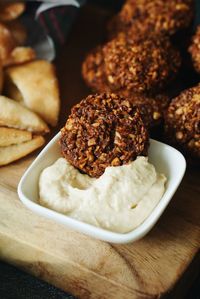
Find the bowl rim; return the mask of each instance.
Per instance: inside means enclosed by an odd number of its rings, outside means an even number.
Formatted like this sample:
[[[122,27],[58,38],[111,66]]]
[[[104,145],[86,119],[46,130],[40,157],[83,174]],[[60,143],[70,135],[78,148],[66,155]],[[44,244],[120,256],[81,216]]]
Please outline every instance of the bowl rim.
[[[49,149],[57,142],[60,137],[60,133],[61,132],[57,133],[43,149],[31,164],[26,170],[19,182],[17,190],[19,198],[23,203],[27,207],[37,214],[51,219],[52,220],[62,224],[70,229],[80,232],[98,239],[112,243],[116,243],[120,244],[133,242],[141,238],[148,233],[158,220],[161,216],[164,211],[171,200],[179,185],[185,173],[186,167],[186,161],[183,155],[179,151],[172,147],[162,142],[150,138],[150,143],[160,144],[163,146],[168,148],[175,153],[176,156],[179,156],[182,166],[179,177],[178,177],[174,186],[171,190],[166,189],[162,197],[158,203],[149,215],[139,226],[135,228],[131,231],[126,233],[119,233],[110,231],[103,228],[97,227],[91,224],[86,223],[55,211],[45,207],[37,203],[30,199],[24,194],[23,189],[24,185],[29,174],[34,172],[34,169],[38,162],[42,159],[44,155],[48,154]]]

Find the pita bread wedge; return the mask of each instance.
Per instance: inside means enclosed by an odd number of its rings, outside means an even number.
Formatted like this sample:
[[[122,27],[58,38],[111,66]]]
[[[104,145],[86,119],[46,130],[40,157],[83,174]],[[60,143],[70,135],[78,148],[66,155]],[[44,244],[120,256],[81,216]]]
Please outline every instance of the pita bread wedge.
[[[10,127],[23,130],[28,130],[28,131],[37,133],[42,134],[49,132],[49,129],[45,122],[37,115],[19,103],[6,97],[2,96],[0,96],[0,126],[6,127]]]
[[[11,33],[7,27],[3,24],[0,23],[0,59],[2,63],[3,66],[5,64],[3,63],[7,60],[15,46],[15,41]]]
[[[9,96],[17,101],[19,94],[21,94],[20,98],[23,99],[24,105],[31,109],[39,115],[49,124],[53,126],[57,124],[60,105],[58,83],[53,65],[47,61],[41,60],[37,60],[18,66],[9,67],[6,71],[7,79],[8,80],[15,86],[15,88],[7,89],[6,91]],[[16,89],[18,89],[17,96],[16,98]]]
[[[7,77],[6,80],[6,82],[4,82],[4,90],[7,96],[8,94],[12,100],[13,98],[14,100],[20,102],[24,107],[23,101],[23,97],[20,91],[17,87],[18,86],[14,85],[12,81]]]
[[[25,4],[21,2],[16,2],[18,3],[1,3],[0,6],[0,20],[4,22],[7,22],[17,18],[18,17],[24,12],[25,8]]]
[[[34,50],[32,48],[28,47],[18,47],[14,48],[5,62],[4,61],[4,66],[16,65],[24,63],[30,61],[34,60],[36,58],[36,54]]]
[[[20,144],[20,143],[28,141],[32,139],[32,133],[30,132],[16,129],[3,127],[0,127],[0,147],[9,146],[15,144]]]
[[[3,69],[1,64],[1,60],[0,63],[0,93],[1,93],[3,86]]]
[[[21,143],[22,144],[13,145],[6,147],[0,147],[0,166],[6,165],[23,157],[27,155],[37,149],[43,145],[45,141],[43,137],[42,136],[38,136],[36,137],[35,137],[29,141]]]
[[[14,20],[6,24],[7,28],[9,29],[16,43],[16,45],[20,46],[24,45],[25,42],[27,38],[27,31],[24,25],[18,20]]]

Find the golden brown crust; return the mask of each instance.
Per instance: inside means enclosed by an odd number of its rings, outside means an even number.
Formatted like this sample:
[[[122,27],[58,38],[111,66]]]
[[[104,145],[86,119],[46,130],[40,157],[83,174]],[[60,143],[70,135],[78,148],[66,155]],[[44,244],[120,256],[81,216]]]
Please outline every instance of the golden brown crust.
[[[141,36],[134,39],[123,33],[119,33],[116,38],[107,43],[103,46],[99,46],[90,53],[88,55],[83,63],[82,70],[83,77],[87,85],[95,91],[100,92],[115,92],[128,97],[131,93],[140,93],[153,92],[163,88],[174,78],[179,69],[181,62],[180,54],[171,44],[168,38],[163,36],[152,35],[147,38]]]
[[[178,145],[196,157],[200,157],[200,83],[198,85],[192,88],[188,89],[184,91],[177,97],[173,99],[169,106],[165,116],[165,125],[166,135],[170,141],[174,144]]]
[[[22,143],[4,147],[0,147],[0,166],[6,165],[11,163],[29,154],[34,151],[40,147],[45,143],[45,139],[41,136],[35,136],[30,140]]]
[[[3,66],[6,61],[7,61],[11,53],[15,46],[15,41],[11,33],[8,28],[4,25],[0,23],[0,59],[2,63]]]
[[[0,62],[0,94],[2,91],[4,79],[3,67],[2,66],[1,59]]]
[[[32,133],[27,131],[16,129],[12,128],[0,127],[0,147],[9,146],[15,144],[19,144],[28,141],[32,139]]]
[[[193,64],[194,67],[197,72],[200,73],[200,24],[197,28],[195,33],[192,39],[192,42],[189,48],[189,52],[191,55],[192,60]]]
[[[194,13],[194,0],[172,0],[168,1],[164,0],[127,0],[118,15],[114,17],[108,25],[109,35],[114,36],[120,31],[127,31],[132,27],[136,27],[138,31],[138,34],[147,34],[153,32],[160,34],[166,34],[171,35],[175,33],[179,30],[188,27],[193,19]]]
[[[31,61],[36,59],[36,54],[34,50],[32,48],[28,47],[15,47],[12,51],[7,59],[4,63],[4,66],[8,66],[15,65],[23,64],[23,63]]]
[[[26,29],[22,23],[18,20],[14,20],[6,24],[6,26],[10,31],[11,32],[14,39],[16,43],[16,45],[20,46],[24,45],[25,42],[27,37],[27,33]]]
[[[35,60],[35,61],[26,63],[22,65],[7,68],[6,72],[6,76],[9,81],[9,85],[11,83],[17,87],[18,91],[17,96],[21,95],[21,99],[25,106],[32,110],[38,114],[49,124],[53,126],[57,124],[60,106],[59,90],[57,76],[56,78],[55,70],[54,66],[49,62],[44,60]],[[17,100],[16,95],[14,89],[10,89],[6,91],[10,97]]]
[[[14,31],[11,31],[12,27],[6,26],[4,24],[0,23],[0,59],[3,66],[7,66],[17,64],[19,64],[35,59],[36,55],[34,50],[32,48],[26,47],[18,47],[19,42],[20,41],[16,38],[23,38],[22,36],[20,37],[20,35],[19,31],[18,33],[16,27]]]
[[[117,90],[117,94],[123,96],[129,100],[133,105],[137,105],[139,109],[144,122],[147,128],[151,128],[160,124],[163,120],[163,115],[169,103],[169,96],[162,94],[154,95],[150,95],[140,94],[133,92],[131,92],[125,89]],[[105,70],[104,65],[104,59],[102,49],[99,45],[98,47],[88,54],[88,55],[83,63],[82,68],[82,74],[85,81],[88,86],[93,90],[97,92],[110,92],[111,88],[108,85],[106,78]]]
[[[139,155],[143,155],[147,154],[148,143],[148,134],[137,107],[133,106],[129,101],[117,95],[105,93],[101,94],[91,95],[84,99],[78,104],[74,106],[64,128],[61,131],[61,136],[60,143],[63,156],[73,165],[85,173],[93,177],[98,177],[103,174],[107,166],[117,166],[128,163]]]
[[[174,77],[178,71],[181,63],[180,53],[172,46],[168,38],[163,36],[152,36],[148,38],[144,38],[143,40],[131,40],[124,34],[119,34],[116,38],[107,43],[103,48],[105,68],[106,77],[111,90],[117,92],[122,90],[139,93],[161,89],[167,85]]]
[[[25,8],[25,4],[21,2],[17,2],[15,3],[1,3],[0,6],[0,21],[7,22],[11,21],[17,18],[24,12]]]
[[[0,96],[0,126],[6,127],[10,127],[23,130],[27,130],[31,132],[39,133],[40,134],[44,134],[49,132],[49,129],[45,122],[37,115],[33,112],[28,109],[17,102],[6,97],[2,96]]]
[[[137,106],[141,114],[144,123],[147,128],[151,128],[157,126],[163,121],[164,115],[165,112],[169,104],[170,100],[168,96],[163,94],[153,95],[149,96],[149,95],[134,94],[126,98],[132,103],[132,104]]]
[[[106,81],[104,66],[104,58],[102,50],[102,46],[98,46],[89,53],[86,57],[82,65],[82,74],[83,78],[88,86],[93,90],[98,92],[102,92],[109,91],[109,89],[108,85]]]

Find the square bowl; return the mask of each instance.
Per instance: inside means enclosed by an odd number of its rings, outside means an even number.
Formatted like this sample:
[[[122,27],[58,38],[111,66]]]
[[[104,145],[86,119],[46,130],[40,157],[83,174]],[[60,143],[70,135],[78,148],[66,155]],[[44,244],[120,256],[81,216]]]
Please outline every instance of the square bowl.
[[[157,205],[143,223],[133,230],[127,233],[118,233],[106,230],[78,220],[41,206],[38,202],[38,187],[39,177],[42,170],[55,162],[61,155],[58,141],[60,137],[60,133],[58,133],[46,146],[37,157],[23,175],[18,186],[18,194],[21,201],[30,209],[34,212],[40,215],[51,219],[69,228],[104,241],[112,243],[127,243],[135,241],[141,238],[148,233],[158,220],[164,211],[178,187],[184,175],[186,167],[186,163],[182,154],[171,146],[165,144],[152,139],[150,139],[149,158],[149,162],[153,164],[158,172],[164,173],[167,178],[166,188],[162,197]]]

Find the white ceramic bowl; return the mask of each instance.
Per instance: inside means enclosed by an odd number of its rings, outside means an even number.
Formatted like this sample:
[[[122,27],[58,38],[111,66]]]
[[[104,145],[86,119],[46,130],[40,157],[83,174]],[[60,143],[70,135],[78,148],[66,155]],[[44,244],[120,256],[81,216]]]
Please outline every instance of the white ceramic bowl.
[[[69,228],[91,236],[99,239],[113,243],[127,243],[135,241],[141,238],[148,233],[158,220],[167,206],[178,187],[184,175],[186,167],[186,163],[182,154],[172,147],[160,142],[150,139],[149,160],[156,168],[159,172],[164,173],[167,177],[166,191],[158,204],[145,221],[139,226],[130,232],[122,234],[113,232],[103,229],[94,226],[77,220],[44,207],[37,203],[38,195],[38,182],[41,171],[52,164],[61,156],[58,141],[60,137],[60,133],[58,133],[46,146],[27,170],[21,179],[18,186],[18,194],[21,201],[31,210],[38,214],[56,221],[64,225]]]

